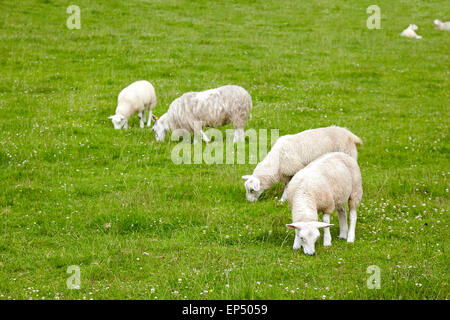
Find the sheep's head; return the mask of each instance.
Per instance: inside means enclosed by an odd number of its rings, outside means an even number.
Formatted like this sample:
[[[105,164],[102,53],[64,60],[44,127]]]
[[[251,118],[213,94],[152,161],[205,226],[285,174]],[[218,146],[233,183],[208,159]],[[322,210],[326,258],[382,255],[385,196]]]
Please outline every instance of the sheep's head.
[[[121,115],[116,114],[109,117],[109,119],[111,119],[114,126],[114,129],[120,129],[125,125],[126,121],[125,117]]]
[[[164,114],[162,117],[158,119],[159,118],[154,117],[155,123],[152,129],[154,131],[155,135],[156,141],[164,141],[166,134],[168,130],[167,125],[166,127],[164,118],[165,120]]]
[[[252,175],[246,175],[241,177],[245,180],[246,180],[244,184],[246,192],[246,197],[248,201],[252,202],[256,202],[261,194],[262,194],[263,190],[261,190],[261,185],[260,180],[256,177]]]
[[[418,26],[414,24],[412,24],[408,27],[413,30],[418,30]]]
[[[332,226],[332,224],[322,222],[314,221],[309,222],[295,222],[291,224],[285,225],[289,228],[295,229],[295,238],[293,248],[294,250],[298,250],[302,247],[305,254],[310,255],[315,255],[315,243],[320,236],[319,228],[323,228]]]
[[[439,26],[442,22],[440,20],[436,19],[434,20],[434,24],[436,27],[440,27]]]

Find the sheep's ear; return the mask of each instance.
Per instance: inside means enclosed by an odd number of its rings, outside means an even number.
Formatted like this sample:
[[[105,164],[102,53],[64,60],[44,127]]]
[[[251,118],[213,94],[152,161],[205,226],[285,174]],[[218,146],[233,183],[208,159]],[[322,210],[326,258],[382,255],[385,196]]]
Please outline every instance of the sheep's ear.
[[[304,226],[304,222],[295,222],[291,224],[286,224],[287,229],[288,228],[295,229],[300,229]]]
[[[152,119],[156,122],[158,119],[159,118],[154,115],[152,115]]]
[[[243,178],[241,179],[247,180],[252,176],[250,175],[245,175],[241,177]]]
[[[113,119],[114,117],[114,115],[112,115],[107,118],[109,119]]]
[[[322,222],[314,222],[314,227],[319,228],[324,228],[329,227],[334,225],[332,224]]]

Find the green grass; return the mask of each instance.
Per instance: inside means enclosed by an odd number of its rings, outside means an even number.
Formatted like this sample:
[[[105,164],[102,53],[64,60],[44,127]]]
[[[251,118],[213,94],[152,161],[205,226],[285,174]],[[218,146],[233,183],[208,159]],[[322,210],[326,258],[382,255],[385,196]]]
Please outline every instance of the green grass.
[[[66,26],[68,1],[0,1],[0,299],[416,299],[449,299],[448,213],[450,33],[433,29],[433,19],[449,20],[449,1],[354,1],[332,0],[306,1],[174,1],[74,1],[81,9],[81,30],[69,30]],[[153,112],[161,116],[173,99],[187,91],[203,90],[226,84],[239,84],[251,92],[254,108],[247,128],[280,130],[280,135],[333,124],[347,127],[364,140],[359,157],[364,189],[354,245],[337,239],[338,227],[332,228],[333,245],[325,249],[319,239],[314,258],[292,250],[294,234],[285,228],[291,217],[288,205],[278,205],[282,184],[269,189],[257,204],[245,201],[242,175],[251,173],[255,165],[173,165],[170,155],[175,142],[156,143],[151,129],[140,130],[135,116],[128,131],[115,131],[108,117],[114,112],[118,91],[139,78],[153,82],[159,101]],[[373,3],[381,6],[382,30],[366,29],[366,8]],[[81,290],[66,289],[67,267],[74,264],[81,267]],[[374,264],[381,268],[381,290],[371,290],[366,287],[367,267]],[[398,34],[411,23],[417,23],[422,40],[404,39]],[[332,223],[338,222],[334,213]]]

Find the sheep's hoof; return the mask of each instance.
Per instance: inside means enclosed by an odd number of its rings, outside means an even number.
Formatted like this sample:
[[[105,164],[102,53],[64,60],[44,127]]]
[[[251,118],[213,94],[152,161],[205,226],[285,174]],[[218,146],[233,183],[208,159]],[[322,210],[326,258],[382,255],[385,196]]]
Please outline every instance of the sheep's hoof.
[[[347,236],[345,235],[339,235],[338,237],[339,239],[343,239],[346,240],[347,238]]]

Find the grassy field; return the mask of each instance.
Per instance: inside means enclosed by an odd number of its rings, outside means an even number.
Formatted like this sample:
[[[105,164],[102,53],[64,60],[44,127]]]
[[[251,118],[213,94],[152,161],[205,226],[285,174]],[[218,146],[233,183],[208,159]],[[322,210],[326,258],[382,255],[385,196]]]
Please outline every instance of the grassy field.
[[[0,1],[0,299],[449,299],[449,189],[450,33],[433,29],[433,19],[450,20],[449,1],[346,1],[342,0],[290,1],[189,1],[167,0],[143,1],[74,1],[81,9],[81,30],[69,30],[66,26],[68,1]],[[258,203],[246,202],[242,175],[251,173],[255,165],[173,165],[170,155],[176,142],[157,143],[151,129],[139,129],[137,116],[132,118],[130,130],[116,131],[107,117],[114,113],[117,96],[120,90],[137,79],[147,79],[154,84],[159,101],[153,113],[163,115],[171,101],[186,91],[202,90],[226,84],[240,84],[252,94],[254,108],[247,128],[280,130],[280,135],[333,124],[347,127],[364,140],[359,155],[364,191],[354,245],[337,239],[339,227],[332,228],[333,246],[324,248],[319,238],[314,258],[292,250],[294,233],[284,227],[292,218],[288,205],[277,203],[283,187],[280,183],[266,192]],[[366,8],[374,3],[382,9],[381,30],[368,30]],[[66,288],[67,268],[74,264],[81,268],[81,290],[70,290]],[[366,286],[370,264],[381,268],[381,288],[373,291]],[[417,23],[422,40],[405,39],[398,34],[411,23]],[[336,213],[331,222],[339,225]]]

